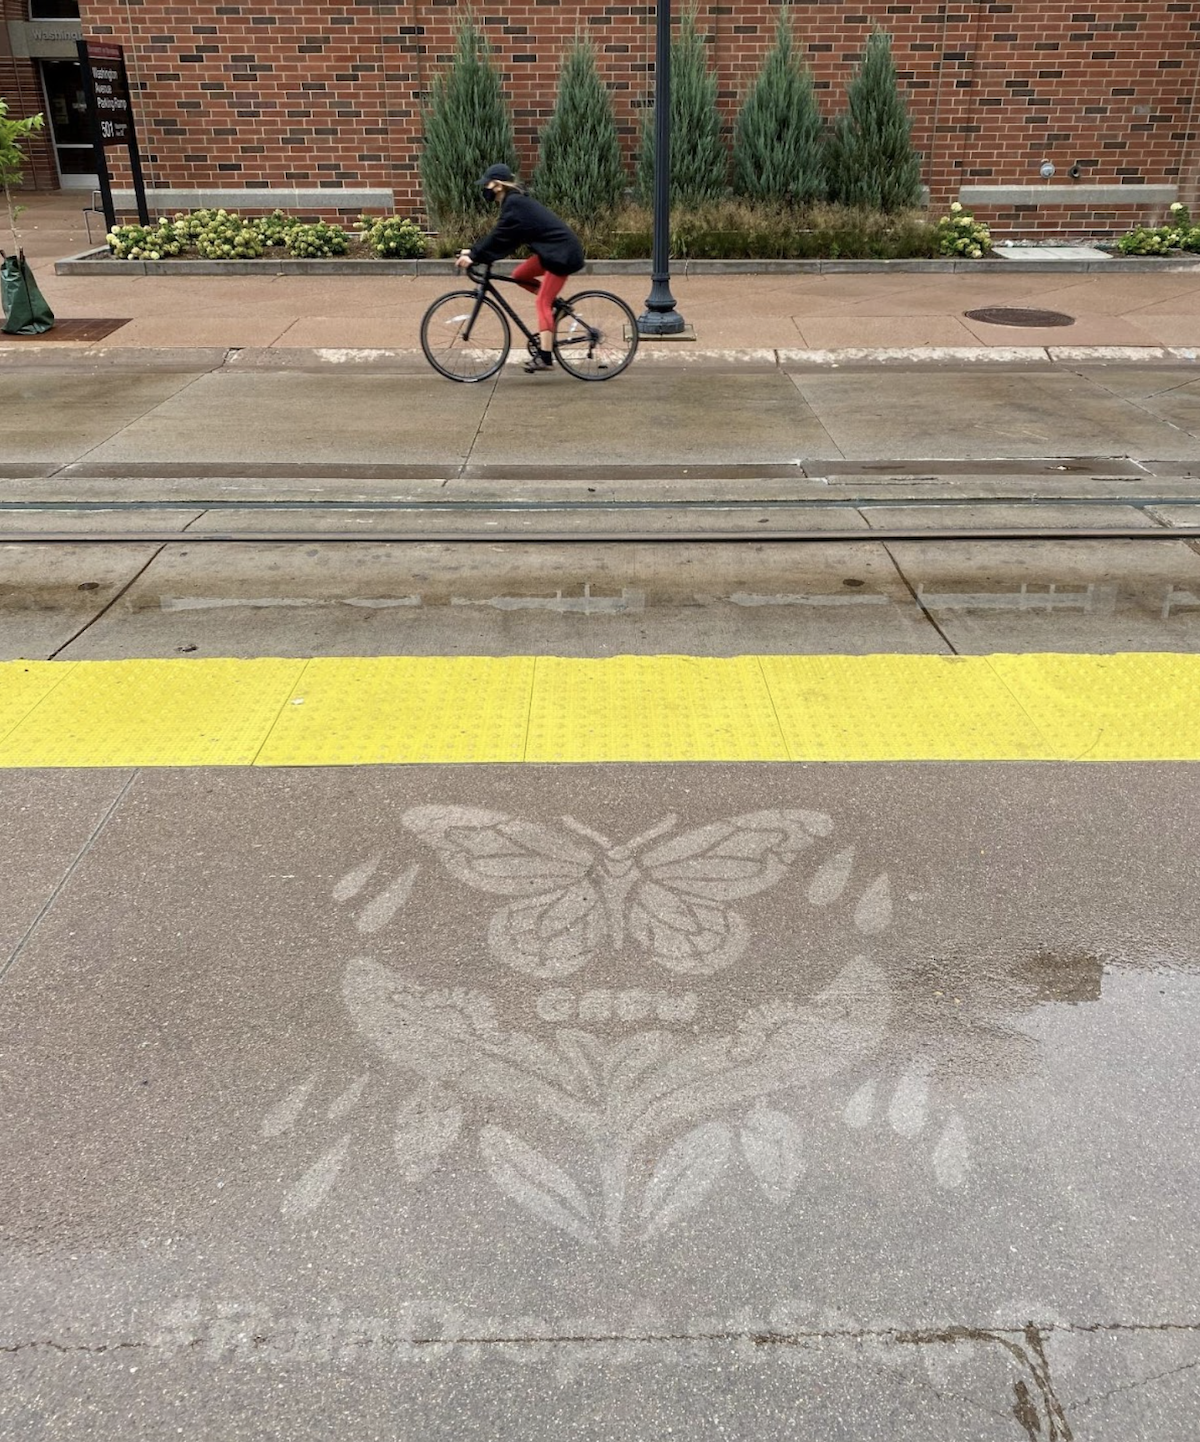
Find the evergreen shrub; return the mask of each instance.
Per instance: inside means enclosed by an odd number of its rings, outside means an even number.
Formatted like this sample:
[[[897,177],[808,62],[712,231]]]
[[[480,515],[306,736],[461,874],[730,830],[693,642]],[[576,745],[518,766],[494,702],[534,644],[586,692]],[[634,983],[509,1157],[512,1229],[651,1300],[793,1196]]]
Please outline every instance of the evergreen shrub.
[[[846,112],[840,117],[831,136],[829,163],[831,197],[840,203],[886,212],[898,211],[919,204],[921,195],[920,157],[911,144],[911,117],[899,90],[889,34],[878,28],[870,37],[860,69],[848,87]]]
[[[612,100],[600,76],[592,44],[579,35],[564,59],[555,109],[541,136],[539,164],[533,179],[532,192],[544,204],[575,222],[590,223],[615,210],[620,203],[626,182]]]
[[[792,23],[781,18],[776,39],[746,97],[736,120],[733,145],[733,190],[736,195],[751,200],[777,204],[802,204],[823,198],[826,190],[825,155],[822,123],[810,71],[798,63]]]
[[[717,75],[709,68],[706,42],[698,30],[695,9],[684,13],[678,36],[671,41],[671,204],[697,205],[719,199],[727,189],[728,159],[717,102]],[[637,165],[637,190],[644,204],[651,204],[654,184],[654,116],[652,108],[645,113]]]
[[[484,213],[491,202],[478,185],[479,176],[493,163],[506,163],[515,170],[517,162],[512,121],[487,39],[473,18],[466,19],[457,29],[454,54],[449,68],[435,77],[424,117],[424,145],[420,159],[420,171],[428,214],[439,227],[452,218]]]

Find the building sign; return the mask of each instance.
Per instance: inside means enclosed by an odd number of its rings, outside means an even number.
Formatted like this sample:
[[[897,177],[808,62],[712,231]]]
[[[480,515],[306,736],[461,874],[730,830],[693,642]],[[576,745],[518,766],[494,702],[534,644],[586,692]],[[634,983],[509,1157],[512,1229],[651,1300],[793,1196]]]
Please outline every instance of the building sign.
[[[91,125],[101,199],[108,228],[112,230],[117,224],[111,189],[111,176],[106,155],[108,147],[118,146],[126,148],[141,224],[149,224],[144,181],[137,143],[123,47],[107,42],[79,40],[78,54]]]
[[[65,19],[46,21],[9,21],[7,26],[11,50],[14,57],[44,59],[76,59],[77,43],[82,36],[82,23]]]
[[[90,89],[96,114],[99,143],[104,146],[116,145],[129,146],[133,140],[132,108],[122,46],[89,41],[81,43],[80,58],[85,70],[85,85],[90,70]]]

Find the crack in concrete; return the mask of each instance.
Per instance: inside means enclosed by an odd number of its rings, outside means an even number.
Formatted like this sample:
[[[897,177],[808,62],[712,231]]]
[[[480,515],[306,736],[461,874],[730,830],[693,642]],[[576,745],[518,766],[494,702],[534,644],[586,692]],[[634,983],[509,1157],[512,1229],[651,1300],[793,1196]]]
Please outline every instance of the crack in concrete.
[[[122,1341],[92,1344],[83,1343],[71,1344],[63,1343],[51,1338],[44,1338],[9,1344],[0,1344],[0,1354],[17,1354],[24,1351],[46,1348],[61,1354],[83,1353],[88,1354],[101,1354],[123,1350],[148,1350],[156,1345],[150,1341]]]
[[[1120,1395],[1144,1388],[1156,1382],[1182,1373],[1200,1367],[1200,1357],[1190,1362],[1152,1374],[1149,1376],[1095,1395],[1090,1395],[1071,1404],[1073,1410],[1081,1409]]]
[[[703,1343],[747,1344],[756,1348],[804,1346],[814,1342],[867,1342],[922,1347],[977,1342],[1020,1346],[1019,1339],[1029,1346],[1039,1366],[1048,1372],[1043,1338],[1053,1334],[1113,1332],[1132,1334],[1163,1332],[1200,1332],[1200,1323],[1027,1323],[1010,1327],[951,1326],[939,1329],[863,1328],[796,1329],[788,1332],[731,1330],[682,1332],[590,1332],[551,1334],[474,1335],[400,1335],[381,1337],[377,1340],[414,1347],[610,1346]],[[154,1339],[112,1342],[67,1344],[48,1337],[0,1344],[0,1352],[11,1353],[44,1346],[60,1352],[101,1352],[123,1348],[152,1348],[162,1345]],[[253,1333],[248,1340],[259,1347],[269,1345],[281,1334]],[[204,1335],[183,1339],[182,1346],[193,1347],[204,1344]],[[355,1345],[369,1345],[370,1339],[360,1339]],[[1184,1366],[1200,1366],[1200,1359]]]
[[[932,1329],[870,1328],[856,1327],[799,1329],[786,1332],[743,1330],[645,1333],[587,1332],[554,1335],[462,1336],[426,1336],[349,1334],[338,1341],[338,1350],[391,1349],[453,1352],[457,1348],[487,1349],[640,1346],[651,1347],[686,1344],[721,1344],[763,1349],[839,1343],[923,1347],[955,1346],[965,1342],[999,1346],[1010,1355],[1023,1374],[1013,1379],[1010,1405],[1005,1409],[922,1378],[923,1383],[937,1400],[969,1406],[995,1417],[1011,1416],[1030,1442],[1075,1442],[1065,1405],[1058,1397],[1045,1348],[1047,1338],[1054,1335],[1114,1333],[1132,1335],[1172,1332],[1200,1334],[1200,1322],[1129,1323],[1125,1322],[1065,1323],[1026,1323],[1018,1327],[992,1328],[955,1325]],[[157,1351],[165,1346],[159,1338],[70,1343],[53,1338],[35,1338],[24,1341],[0,1344],[0,1354],[14,1355],[45,1350],[64,1356]],[[1200,1367],[1199,1358],[1071,1403],[1071,1413]],[[248,1346],[254,1352],[295,1340],[293,1334],[255,1331],[244,1337],[222,1339],[220,1354]],[[167,1350],[194,1353],[212,1341],[207,1336],[180,1336]],[[312,1360],[329,1360],[333,1348]]]

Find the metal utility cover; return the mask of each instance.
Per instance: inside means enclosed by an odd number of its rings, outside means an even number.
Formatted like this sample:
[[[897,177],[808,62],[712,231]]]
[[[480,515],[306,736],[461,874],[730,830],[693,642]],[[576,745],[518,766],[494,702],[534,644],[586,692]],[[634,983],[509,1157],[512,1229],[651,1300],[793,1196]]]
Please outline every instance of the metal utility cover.
[[[1063,313],[1045,310],[998,307],[988,307],[964,313],[966,318],[990,324],[1014,327],[1035,328],[1064,327],[1074,325],[1074,317]]]

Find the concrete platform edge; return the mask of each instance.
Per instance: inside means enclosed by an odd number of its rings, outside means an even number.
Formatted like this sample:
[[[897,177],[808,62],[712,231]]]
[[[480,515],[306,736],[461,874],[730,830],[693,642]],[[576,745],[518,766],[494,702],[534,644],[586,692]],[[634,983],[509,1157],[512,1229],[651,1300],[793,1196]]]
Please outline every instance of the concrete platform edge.
[[[721,348],[681,347],[645,341],[635,363],[669,367],[754,368],[791,370],[847,367],[1000,365],[1015,366],[1197,363],[1200,359],[1199,347],[1129,346],[1091,346],[853,347],[830,349]],[[403,348],[203,347],[153,348],[26,339],[0,338],[0,368],[11,366],[59,368],[82,364],[206,372],[227,367],[282,370],[367,367],[424,374],[430,369],[420,350]],[[525,356],[513,352],[509,364],[522,363]]]

